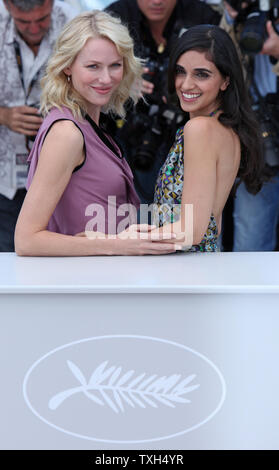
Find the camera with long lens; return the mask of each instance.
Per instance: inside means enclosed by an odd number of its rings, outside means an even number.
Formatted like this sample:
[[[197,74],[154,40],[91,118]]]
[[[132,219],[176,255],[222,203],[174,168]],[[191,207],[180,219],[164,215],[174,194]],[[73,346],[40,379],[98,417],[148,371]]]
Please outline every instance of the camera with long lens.
[[[184,114],[175,104],[170,103],[167,97],[167,78],[168,58],[163,58],[159,61],[150,57],[145,63],[145,67],[148,68],[148,72],[142,76],[144,80],[152,81],[154,85],[154,92],[149,95],[145,95],[145,100],[138,104],[135,112],[132,112],[125,126],[125,139],[129,146],[130,152],[128,159],[130,164],[133,169],[144,171],[148,171],[153,165],[157,156],[158,150],[162,143],[166,143],[168,150],[174,140],[175,132],[185,119]]]
[[[259,120],[262,138],[265,162],[270,169],[274,169],[278,170],[279,166],[279,98],[277,93],[268,93],[265,98],[253,106],[253,108],[257,115]]]
[[[242,52],[252,55],[260,52],[263,46],[264,41],[267,39],[266,22],[270,20],[274,23],[279,17],[279,0],[227,0],[230,5],[238,12],[235,22],[236,31],[241,24],[241,30],[239,42]]]

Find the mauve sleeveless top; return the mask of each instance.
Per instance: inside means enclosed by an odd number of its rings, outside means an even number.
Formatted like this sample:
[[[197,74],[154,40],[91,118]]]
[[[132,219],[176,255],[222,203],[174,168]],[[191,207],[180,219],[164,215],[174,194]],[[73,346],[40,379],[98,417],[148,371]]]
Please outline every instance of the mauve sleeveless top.
[[[54,122],[60,120],[72,120],[83,135],[86,158],[83,164],[75,169],[68,184],[49,221],[48,231],[70,235],[85,231],[87,224],[87,229],[113,234],[123,230],[132,223],[136,223],[136,212],[139,207],[139,199],[134,188],[132,172],[126,160],[122,156],[120,150],[109,135],[103,133],[90,118],[81,121],[76,119],[68,108],[64,107],[60,110],[54,107],[45,118],[40,128],[28,159],[30,165],[26,188],[30,187],[37,165],[43,143],[48,131]]]

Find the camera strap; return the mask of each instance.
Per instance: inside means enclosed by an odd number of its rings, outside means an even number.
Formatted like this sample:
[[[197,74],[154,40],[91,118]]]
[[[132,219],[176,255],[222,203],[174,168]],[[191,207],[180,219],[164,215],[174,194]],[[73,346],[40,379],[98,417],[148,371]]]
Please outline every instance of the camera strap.
[[[25,187],[27,175],[28,175],[28,168],[27,157],[31,150],[30,145],[30,138],[27,136],[25,136],[25,145],[27,151],[23,152],[21,146],[16,153],[16,164],[14,168],[14,177],[15,183],[17,188],[21,188]],[[19,43],[14,39],[14,48],[18,69],[23,91],[25,95],[25,102],[27,105],[27,100],[31,92],[32,88],[38,79],[40,70],[37,72],[31,81],[26,94],[24,83],[23,68],[22,60]]]
[[[15,40],[14,39],[14,44],[13,42],[14,47],[17,64],[19,72],[20,78],[25,95],[26,101],[29,96],[31,92],[32,88],[38,79],[40,71],[39,69],[31,81],[26,94],[25,89],[24,82],[23,69],[22,60],[19,43]]]

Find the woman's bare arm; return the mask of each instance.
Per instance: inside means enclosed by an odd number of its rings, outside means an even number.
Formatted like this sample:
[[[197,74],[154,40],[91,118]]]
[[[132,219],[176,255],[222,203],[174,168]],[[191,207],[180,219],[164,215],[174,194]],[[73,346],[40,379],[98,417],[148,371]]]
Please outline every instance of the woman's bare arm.
[[[217,147],[214,141],[215,129],[215,124],[209,117],[199,117],[190,120],[185,126],[184,131],[184,181],[182,197],[181,218],[182,229],[187,230],[187,222],[184,217],[184,209],[186,205],[192,205],[193,209],[193,245],[199,244],[203,238],[208,226],[211,214],[212,214],[216,190]]]
[[[176,243],[182,243],[188,246],[195,245],[200,243],[207,229],[213,209],[216,187],[216,183],[217,147],[214,141],[214,123],[206,117],[196,117],[187,122],[184,128],[184,179],[181,206],[181,216],[179,220],[173,223],[164,225],[161,229],[157,229],[151,233],[172,233],[176,234]],[[191,224],[191,211],[193,215],[193,224]]]
[[[133,238],[129,240],[113,239],[106,237],[91,239],[55,233],[46,230],[49,220],[69,182],[74,168],[82,162],[84,141],[81,133],[71,121],[59,121],[53,125],[48,134],[42,147],[38,164],[32,183],[28,191],[18,219],[15,235],[15,248],[18,255],[27,256],[76,256],[125,254],[129,255],[144,254],[162,254],[169,253],[174,251],[173,245]]]

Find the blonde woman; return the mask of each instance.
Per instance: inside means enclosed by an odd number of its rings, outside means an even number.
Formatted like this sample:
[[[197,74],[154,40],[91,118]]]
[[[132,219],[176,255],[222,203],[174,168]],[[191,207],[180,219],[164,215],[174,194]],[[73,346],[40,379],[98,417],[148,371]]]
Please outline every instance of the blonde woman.
[[[42,82],[42,92],[41,111],[45,117],[29,157],[30,168],[27,186],[28,192],[18,220],[15,236],[16,254],[30,256],[66,256],[113,255],[163,254],[175,252],[176,247],[173,241],[161,243],[162,235],[152,237],[148,227],[141,228],[147,232],[139,234],[136,224],[129,228],[130,223],[135,221],[139,200],[134,189],[131,171],[117,144],[100,126],[100,111],[113,112],[124,117],[124,104],[129,97],[136,102],[132,84],[141,77],[142,70],[140,62],[133,54],[133,43],[126,28],[115,18],[104,12],[94,11],[80,14],[64,28],[59,38]],[[91,232],[91,237],[75,236],[85,232]],[[176,235],[168,235],[172,240]]]

